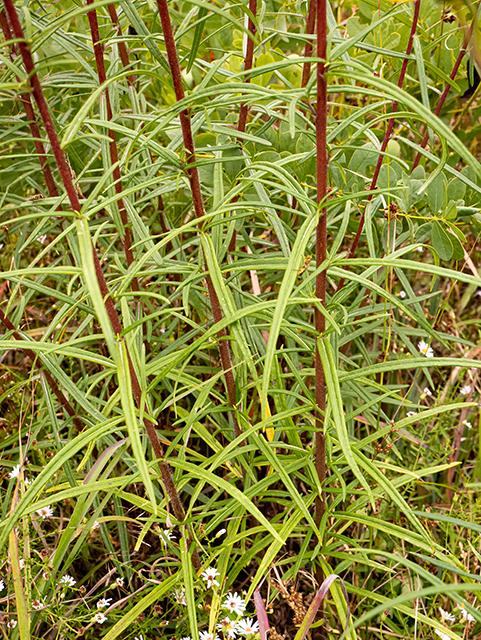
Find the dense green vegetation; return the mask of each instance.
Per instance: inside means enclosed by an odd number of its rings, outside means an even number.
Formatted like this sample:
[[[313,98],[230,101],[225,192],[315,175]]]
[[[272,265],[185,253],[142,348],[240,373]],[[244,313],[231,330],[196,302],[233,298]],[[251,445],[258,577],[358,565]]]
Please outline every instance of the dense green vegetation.
[[[267,0],[244,2],[105,0],[90,3],[4,0],[0,65],[0,426],[1,430],[0,623],[4,637],[57,639],[92,638],[257,638],[274,640],[310,638],[480,638],[480,544],[479,394],[481,295],[479,234],[481,230],[481,165],[478,161],[481,105],[477,97],[481,55],[477,4],[443,5],[433,1],[343,0],[312,4],[310,27],[308,2]],[[330,587],[316,616],[319,586]]]

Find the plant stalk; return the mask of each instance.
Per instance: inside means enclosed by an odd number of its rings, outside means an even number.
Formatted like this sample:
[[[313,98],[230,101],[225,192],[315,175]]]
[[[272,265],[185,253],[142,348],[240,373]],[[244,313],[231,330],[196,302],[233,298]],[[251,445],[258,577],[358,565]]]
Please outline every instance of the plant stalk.
[[[376,190],[377,183],[385,153],[388,143],[391,137],[395,121],[394,117],[391,117],[389,121],[385,135],[381,146],[380,153],[369,190],[372,191]],[[365,214],[366,208],[373,198],[373,193],[367,197],[367,203],[363,210],[356,234],[349,253],[349,259],[353,258],[362,233],[365,221]],[[406,52],[406,56],[410,56],[412,49],[415,34],[419,17],[420,5],[420,0],[416,0],[414,10],[413,20]],[[398,87],[402,88],[409,60],[405,57],[401,70],[400,76],[398,82]],[[395,101],[392,108],[392,116],[396,114],[399,104]],[[337,287],[337,292],[341,289],[346,279],[341,278]]]
[[[327,253],[327,212],[325,206],[327,191],[328,159],[327,154],[327,85],[324,62],[318,62],[316,66],[317,86],[316,143],[317,155],[316,171],[317,179],[317,204],[320,212],[320,216],[316,232],[316,269],[325,261]],[[317,347],[315,353],[315,387],[316,407],[315,465],[321,487],[323,486],[326,477],[325,440],[325,432],[326,389],[325,374]],[[326,0],[316,0],[317,26],[317,57],[325,61],[326,55],[327,30],[326,9]],[[324,308],[326,300],[326,270],[317,274],[315,286],[316,296]],[[325,496],[316,496],[315,517],[315,522],[318,528],[325,512]],[[315,314],[315,327],[317,335],[322,335],[325,330],[325,317],[316,307]]]
[[[182,110],[179,115],[186,154],[186,169],[189,179],[196,218],[201,218],[205,213],[198,170],[195,164],[195,152],[194,143],[188,110]],[[181,101],[185,97],[179,62],[173,34],[167,0],[157,0],[169,65],[171,70],[174,89],[177,101]],[[219,350],[226,383],[228,397],[231,407],[235,410],[236,402],[236,391],[228,340],[229,334],[225,328],[217,334],[219,342]],[[206,277],[208,292],[214,320],[218,324],[223,318],[221,306],[210,276],[207,271]],[[238,437],[243,434],[233,410],[232,414],[235,436]],[[198,227],[201,231],[201,222]],[[207,266],[205,261],[206,272]]]
[[[115,191],[118,197],[117,203],[123,227],[121,231],[122,242],[127,264],[130,267],[134,261],[132,249],[132,235],[126,210],[121,194],[123,190],[120,169],[118,162],[118,152],[115,131],[109,127],[108,132],[110,140],[110,151],[111,161],[114,166],[113,173]],[[103,47],[100,42],[99,30],[96,10],[94,9],[87,12],[91,33],[99,81],[100,86],[107,81],[103,53]],[[113,116],[108,87],[106,87],[104,93],[106,104],[107,120],[110,122]],[[132,289],[139,292],[139,285],[137,277],[132,277]],[[86,0],[89,6],[93,4],[93,0]]]

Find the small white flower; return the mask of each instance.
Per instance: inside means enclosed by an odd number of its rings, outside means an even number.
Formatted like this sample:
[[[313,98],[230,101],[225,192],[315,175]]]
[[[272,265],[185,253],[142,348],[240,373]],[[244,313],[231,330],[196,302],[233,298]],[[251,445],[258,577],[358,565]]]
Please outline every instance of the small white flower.
[[[465,621],[470,622],[475,622],[475,618],[462,607],[463,606],[458,605],[460,612]]]
[[[233,629],[228,629],[227,631],[226,629],[225,636],[226,640],[234,640],[236,637],[236,631]]]
[[[477,290],[479,291],[476,291],[474,295],[478,297],[480,297],[481,295],[481,289]]]
[[[439,610],[442,620],[443,621],[445,621],[454,622],[456,619],[454,615],[449,613],[440,607]]]
[[[144,640],[142,633],[139,637],[135,637],[134,640]]]
[[[7,623],[8,628],[14,629],[17,625],[17,621],[12,619]]]
[[[25,485],[28,486],[32,484],[32,480],[31,480],[27,478],[25,478],[24,481]]]
[[[207,631],[203,631],[199,633],[199,640],[220,640],[218,635],[216,634],[212,634]]]
[[[421,340],[418,344],[418,350],[424,355],[429,358],[434,357],[434,353],[433,349],[429,345],[429,344]]]
[[[420,246],[419,248],[418,246],[416,250],[421,253],[425,252],[424,251],[424,247]]]
[[[67,584],[71,587],[74,587],[76,583],[75,579],[71,576],[67,574],[66,574],[59,580],[60,584]]]
[[[98,609],[109,606],[112,599],[113,598],[101,598],[97,603],[97,605],[96,605]]]
[[[32,607],[37,610],[43,608],[44,605],[42,601],[37,599],[32,602]]]
[[[47,518],[51,517],[53,514],[53,509],[51,506],[47,506],[37,510],[37,514],[38,514],[43,517],[41,518],[44,520]]]
[[[412,416],[417,415],[417,412],[411,411],[410,411],[406,413],[407,417],[411,417]]]
[[[399,294],[401,299],[405,299],[407,296],[406,292],[403,290],[401,290]]]
[[[425,387],[423,391],[423,395],[424,394],[427,396],[431,396],[433,395],[431,391],[428,387]]]
[[[226,600],[223,604],[222,607],[229,610],[230,612],[235,613],[240,616],[242,616],[244,612],[246,606],[243,600],[240,595],[238,596],[236,591],[233,595],[231,591],[226,595]]]
[[[451,640],[450,636],[438,629],[434,629],[435,633],[442,639],[440,640]]]
[[[226,616],[225,618],[221,619],[217,625],[217,629],[224,632],[226,634],[232,632],[233,632],[235,638],[236,631],[236,627],[235,622],[228,617]]]
[[[236,631],[241,635],[253,635],[259,631],[259,625],[257,621],[254,622],[253,618],[248,618],[239,621],[236,626]]]
[[[101,612],[99,612],[95,614],[95,619],[97,623],[102,624],[107,620],[107,616],[106,616]]]
[[[192,639],[188,636],[186,637],[181,638],[181,640],[190,640]]]
[[[100,528],[100,524],[96,519],[92,525],[92,530],[95,530]]]
[[[45,580],[49,580],[50,578],[50,574],[48,572],[44,572],[42,575]]]
[[[213,585],[220,586],[218,581],[215,578],[220,574],[215,568],[209,567],[201,574],[202,579],[207,582],[207,588],[209,588],[213,586]]]
[[[37,238],[37,241],[41,243],[41,244],[45,244],[47,239],[47,234],[45,234]]]
[[[187,602],[184,588],[180,590],[175,590],[174,593],[174,597],[177,603],[182,605],[187,606]]]
[[[124,578],[122,577],[117,577],[115,581],[117,585],[117,586],[122,587],[124,586]]]
[[[8,477],[9,475],[9,479],[17,478],[20,472],[20,464],[19,464],[15,466],[14,467],[10,473],[9,471]]]
[[[5,584],[3,580],[1,578],[0,581],[0,591],[3,591],[5,588]]]
[[[216,533],[215,538],[219,538],[220,537],[226,533],[226,529],[224,528],[222,528]]]
[[[471,386],[469,385],[465,385],[460,389],[460,393],[464,396],[468,395],[471,391]]]
[[[175,536],[171,533],[169,529],[165,529],[164,528],[163,533],[159,533],[161,541],[165,544],[167,544],[167,542],[171,540],[175,540]]]
[[[472,425],[470,421],[464,420],[462,424],[465,425],[468,429],[472,429]]]
[[[21,568],[22,570],[25,566],[25,562],[24,559],[20,558],[19,561],[20,570]]]

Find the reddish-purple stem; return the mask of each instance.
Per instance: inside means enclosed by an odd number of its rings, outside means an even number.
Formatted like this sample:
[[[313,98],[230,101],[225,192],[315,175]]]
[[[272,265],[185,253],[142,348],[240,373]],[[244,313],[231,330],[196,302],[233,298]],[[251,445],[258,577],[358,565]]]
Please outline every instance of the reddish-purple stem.
[[[327,153],[327,82],[324,74],[325,66],[323,62],[318,62],[316,66],[317,86],[316,142],[317,156],[317,203],[320,215],[316,233],[316,269],[325,261],[327,253],[327,220],[325,204],[327,193],[328,160]],[[316,413],[315,464],[321,487],[323,486],[326,476],[325,441],[324,426],[326,403],[326,389],[325,374],[317,347],[315,351],[315,393],[317,409]],[[326,0],[316,0],[317,26],[317,57],[324,60],[326,56],[327,28],[326,11]],[[316,275],[316,296],[324,308],[326,299],[326,270]],[[315,522],[318,527],[325,511],[325,498],[317,495],[315,511]],[[315,327],[317,335],[322,335],[325,330],[325,316],[316,307],[315,314]]]
[[[467,49],[467,43],[466,41],[460,51],[450,76],[450,80],[454,80],[457,74],[458,70],[463,58],[466,53]],[[439,99],[438,104],[435,111],[435,116],[438,116],[443,106],[449,92],[450,88],[450,84],[448,83],[445,88]],[[421,153],[419,151],[416,156],[413,164],[412,171],[417,167],[420,161],[421,157]],[[421,144],[421,148],[425,148],[429,138],[429,133],[427,130]]]
[[[248,31],[252,34],[252,38],[248,38],[246,52],[244,68],[246,72],[252,70],[254,47],[254,36],[256,32],[255,26],[251,18],[249,16],[248,27]],[[240,107],[239,118],[237,128],[238,131],[245,132],[248,112],[248,106],[246,103],[242,103]],[[229,244],[228,251],[233,252],[236,247],[236,243],[237,233],[235,229],[234,230]],[[257,7],[257,0],[249,0],[249,9],[254,16],[256,15]],[[232,201],[234,205],[238,200],[240,196],[235,196]],[[250,83],[250,78],[248,74],[245,78],[245,83]]]
[[[19,96],[25,111],[28,121],[28,125],[30,129],[36,150],[39,157],[41,167],[47,188],[50,197],[57,197],[58,193],[51,169],[47,161],[45,148],[42,141],[40,131],[36,119],[30,97],[29,93],[23,93]],[[0,24],[6,41],[12,40],[13,38],[8,21],[7,15],[3,9],[0,12]],[[10,57],[14,62],[14,57],[13,53],[16,47],[13,44],[10,53]],[[17,75],[17,81],[20,82],[20,80]]]
[[[309,8],[307,20],[306,31],[306,35],[313,35],[315,27],[317,3],[312,0],[309,4]],[[311,63],[306,61],[303,66],[303,72],[301,84],[302,89],[306,87],[309,80],[310,75]],[[305,46],[304,56],[306,59],[312,57],[313,45],[308,39]]]
[[[375,191],[382,164],[387,146],[392,134],[395,120],[393,116],[389,121],[387,129],[382,143],[380,152],[375,170],[369,190]],[[414,11],[413,21],[407,48],[405,56],[410,56],[412,49],[419,16],[420,4],[420,0],[416,0]],[[349,259],[354,256],[364,226],[366,206],[363,210],[355,238],[351,247],[349,254]],[[398,82],[398,87],[402,88],[403,83],[409,60],[405,57]],[[398,102],[394,101],[392,109],[392,116],[398,111]],[[341,289],[346,279],[341,278],[337,288],[337,292]],[[372,199],[374,194],[370,194],[367,199],[368,204]]]
[[[247,38],[247,43],[244,70],[246,72],[251,70],[253,63],[254,41],[256,30],[255,26],[251,18],[249,16],[248,25],[248,29],[252,36],[252,37]],[[245,132],[248,112],[248,106],[246,103],[242,103],[240,107],[238,126],[237,129],[241,132]],[[257,5],[257,0],[249,0],[249,9],[254,16],[256,15]],[[245,82],[249,84],[250,80],[249,75],[245,75]]]
[[[186,165],[192,194],[194,209],[196,217],[201,218],[205,212],[197,167],[193,165],[195,161],[195,149],[188,110],[182,110],[179,115],[186,154]],[[167,4],[167,0],[157,0],[158,8],[163,31],[168,60],[170,66],[176,99],[180,102],[184,97],[184,93],[180,68]],[[218,333],[220,355],[225,378],[229,403],[233,409],[236,404],[236,393],[235,384],[228,341],[228,331],[224,329]],[[222,310],[216,292],[209,274],[207,273],[206,277],[208,292],[215,323],[221,322],[223,318]],[[232,412],[235,436],[240,436],[242,432],[234,412]]]
[[[127,214],[123,200],[121,196],[122,190],[122,185],[120,169],[118,162],[118,152],[115,131],[109,127],[108,133],[110,140],[110,153],[112,164],[115,165],[113,171],[114,185],[116,193],[119,197],[117,202],[123,227],[122,242],[127,264],[130,267],[134,261],[132,249],[132,235]],[[96,9],[87,12],[90,26],[99,81],[100,86],[107,81],[103,53],[104,49],[100,42],[99,30]],[[107,119],[110,123],[113,117],[108,88],[105,88],[104,92],[106,104]],[[139,292],[139,286],[137,276],[132,279],[132,289]],[[88,5],[93,4],[93,0],[87,0]]]
[[[68,166],[62,151],[60,145],[38,77],[35,71],[33,60],[29,49],[26,43],[21,25],[14,5],[13,0],[3,0],[16,38],[20,39],[19,48],[29,77],[29,81],[50,141],[64,185],[72,207],[75,212],[80,213],[81,208]],[[175,516],[179,521],[185,520],[185,513],[176,488],[169,468],[163,457],[163,452],[154,425],[145,417],[144,423],[159,466],[162,479],[172,505]],[[99,285],[114,332],[118,335],[122,333],[122,326],[107,286],[95,248],[93,248],[94,264]],[[137,406],[141,406],[142,395],[140,386],[129,354],[128,354],[133,393]],[[196,570],[200,569],[201,564],[198,552],[194,550],[192,561]]]
[[[119,54],[123,67],[126,69],[130,67],[130,64],[128,51],[124,41],[120,40],[119,39],[118,43]],[[121,27],[118,18],[115,7],[112,3],[107,6],[109,13],[110,17],[114,26],[115,27],[120,38],[123,36]],[[134,85],[136,79],[134,75],[128,75],[127,78],[130,85]]]

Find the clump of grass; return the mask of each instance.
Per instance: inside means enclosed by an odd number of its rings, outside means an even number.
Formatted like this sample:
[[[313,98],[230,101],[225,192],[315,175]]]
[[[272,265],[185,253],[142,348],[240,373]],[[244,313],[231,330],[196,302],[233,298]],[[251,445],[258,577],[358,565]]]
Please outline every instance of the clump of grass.
[[[123,2],[18,6],[5,0],[0,22],[4,34],[0,107],[2,119],[0,337],[1,466],[0,585],[3,635],[22,638],[192,638],[383,638],[478,637],[479,563],[478,490],[481,470],[476,460],[479,436],[479,254],[481,167],[477,159],[478,89],[466,109],[461,100],[469,84],[461,66],[468,53],[475,57],[476,11],[468,4],[448,14],[428,0],[400,5],[317,1],[281,6],[273,0],[232,5]]]

